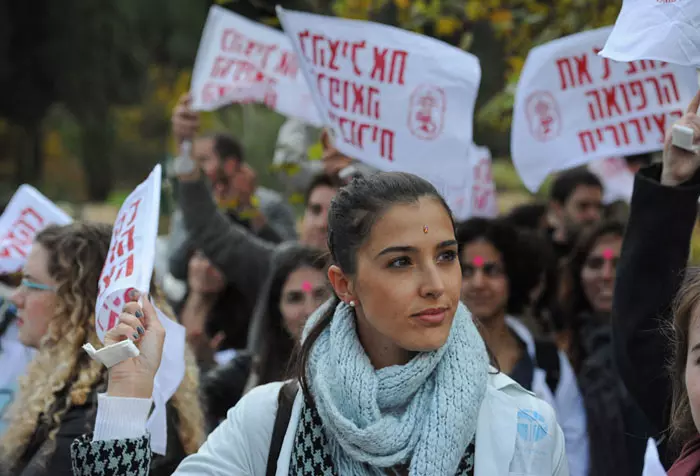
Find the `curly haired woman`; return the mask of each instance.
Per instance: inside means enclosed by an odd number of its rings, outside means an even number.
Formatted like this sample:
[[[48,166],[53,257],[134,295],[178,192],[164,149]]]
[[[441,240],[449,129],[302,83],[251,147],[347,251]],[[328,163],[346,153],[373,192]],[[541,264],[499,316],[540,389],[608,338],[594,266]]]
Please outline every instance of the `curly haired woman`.
[[[19,393],[8,413],[8,429],[0,441],[0,460],[11,467],[12,474],[21,476],[72,475],[70,445],[76,437],[93,430],[98,391],[103,391],[107,381],[107,368],[92,359],[80,348],[86,341],[98,347],[94,313],[98,291],[99,275],[108,252],[112,228],[105,225],[86,223],[75,223],[64,227],[50,226],[39,233],[26,263],[22,283],[11,298],[17,308],[20,339],[24,344],[37,349],[36,357],[29,365],[25,376],[21,379]],[[152,460],[151,475],[170,475],[183,457],[196,451],[204,437],[203,418],[198,399],[198,374],[192,357],[188,352],[186,374],[168,408],[168,455]],[[164,311],[169,311],[164,301],[154,294],[158,305]]]

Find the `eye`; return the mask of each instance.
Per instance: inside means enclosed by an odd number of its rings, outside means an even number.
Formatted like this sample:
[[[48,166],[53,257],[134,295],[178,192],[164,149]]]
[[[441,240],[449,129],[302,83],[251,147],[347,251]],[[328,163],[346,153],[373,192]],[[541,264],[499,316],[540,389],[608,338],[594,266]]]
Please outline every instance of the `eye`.
[[[475,270],[474,266],[469,264],[464,264],[462,267],[462,273],[463,277],[468,278],[470,278],[474,276]]]
[[[312,204],[314,205],[310,205],[309,209],[313,215],[319,215],[321,212],[321,206],[317,204]]]
[[[286,296],[285,301],[290,304],[295,304],[299,303],[303,301],[303,293],[298,291],[291,291],[293,292],[289,292]]]
[[[411,263],[409,258],[407,257],[400,257],[390,261],[387,267],[390,268],[401,268],[405,267],[410,266]]]
[[[450,262],[455,261],[458,257],[458,253],[454,250],[447,250],[445,251],[440,253],[438,257],[438,261],[443,261]]]

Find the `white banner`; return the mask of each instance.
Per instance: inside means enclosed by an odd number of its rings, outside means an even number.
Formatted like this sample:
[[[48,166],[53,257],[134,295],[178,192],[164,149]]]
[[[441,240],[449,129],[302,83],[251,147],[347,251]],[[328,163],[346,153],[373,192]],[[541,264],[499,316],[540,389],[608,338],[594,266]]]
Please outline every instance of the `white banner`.
[[[536,191],[549,173],[579,166],[599,158],[642,153],[659,150],[662,146],[666,131],[681,115],[697,91],[696,73],[693,69],[655,61],[618,63],[597,55],[611,32],[611,26],[562,38],[533,49],[528,56],[518,84],[514,106],[511,143],[511,151],[515,167],[529,190]]]
[[[332,127],[339,150],[347,156],[361,160],[378,169],[411,172],[424,177],[439,168],[446,174],[459,174],[468,168],[467,156],[472,139],[474,105],[481,77],[480,65],[476,57],[438,40],[381,24],[283,10],[278,6],[278,16],[285,31],[295,47],[315,100],[326,124]]]
[[[618,61],[657,60],[685,66],[700,67],[700,0],[623,0],[622,8],[612,31],[601,53],[602,56]]]
[[[0,274],[14,273],[22,268],[31,249],[36,234],[48,225],[64,225],[72,223],[73,219],[32,186],[24,184],[20,186],[11,199],[0,218]]]
[[[121,207],[114,225],[109,251],[100,276],[98,286],[99,290],[95,310],[97,336],[103,343],[105,333],[115,325],[125,303],[127,293],[133,288],[144,294],[148,292],[154,267],[155,255],[155,245],[157,236],[160,208],[161,180],[161,165],[156,165],[149,177],[130,194]]]
[[[194,109],[208,111],[233,103],[262,103],[283,115],[297,118],[318,127],[322,124],[303,74],[299,69],[298,60],[290,41],[285,34],[275,29],[252,21],[214,4],[210,9],[200,43],[192,75],[191,88]]]

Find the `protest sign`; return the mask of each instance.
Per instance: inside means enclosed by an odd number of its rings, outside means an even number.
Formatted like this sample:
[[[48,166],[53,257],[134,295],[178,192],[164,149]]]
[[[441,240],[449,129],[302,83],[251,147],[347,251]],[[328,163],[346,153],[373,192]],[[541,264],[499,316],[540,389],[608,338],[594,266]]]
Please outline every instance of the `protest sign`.
[[[607,27],[562,38],[533,49],[527,58],[516,92],[512,126],[511,149],[514,165],[528,189],[535,192],[550,172],[572,168],[599,158],[642,153],[659,150],[662,146],[667,128],[679,117],[698,89],[694,69],[656,61],[636,61],[628,63],[618,63],[598,55],[612,28]]]
[[[50,224],[65,225],[72,222],[72,218],[64,212],[32,186],[24,184],[20,186],[11,199],[0,218],[0,274],[12,273],[20,270],[24,264],[31,249],[36,234]]]
[[[620,12],[613,29],[600,55],[618,61],[656,60],[684,66],[700,67],[700,2],[696,0],[624,0]]]
[[[254,22],[214,4],[210,9],[200,43],[192,75],[191,88],[194,109],[208,111],[233,103],[262,103],[283,115],[297,118],[316,126],[322,125],[303,73],[299,69],[298,60],[288,37],[283,33],[273,28]]]
[[[474,106],[481,75],[478,59],[472,55],[435,39],[381,24],[283,10],[278,7],[278,16],[297,53],[324,123],[331,127],[337,140],[336,145],[343,154],[362,161],[380,170],[400,170],[424,176],[439,169],[445,174],[460,174],[468,168],[467,156],[472,139],[472,125]]]
[[[105,333],[115,325],[131,289],[136,289],[142,293],[148,293],[155,261],[155,246],[159,220],[161,185],[161,166],[157,164],[149,177],[130,194],[121,207],[114,225],[109,250],[98,283],[98,294],[95,312],[97,336],[103,343]]]

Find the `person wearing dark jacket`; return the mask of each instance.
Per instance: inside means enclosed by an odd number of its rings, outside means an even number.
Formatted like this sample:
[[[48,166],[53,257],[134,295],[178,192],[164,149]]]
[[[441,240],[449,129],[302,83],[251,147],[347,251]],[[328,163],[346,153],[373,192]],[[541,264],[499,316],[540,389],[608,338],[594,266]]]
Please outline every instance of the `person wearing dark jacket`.
[[[700,159],[697,154],[673,147],[670,132],[666,138],[663,163],[641,170],[635,178],[629,221],[618,268],[613,314],[613,338],[616,364],[622,380],[650,423],[661,460],[668,469],[679,454],[679,446],[687,441],[669,444],[669,429],[671,421],[672,381],[667,365],[673,356],[667,329],[673,318],[672,303],[683,282],[689,257],[691,236],[697,217],[697,206],[700,195]],[[696,140],[700,137],[700,121],[696,113],[700,99],[698,93],[680,124],[693,128]],[[697,474],[694,472],[675,472],[671,470],[669,474]],[[675,358],[685,361],[685,354]]]

